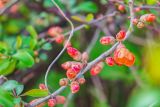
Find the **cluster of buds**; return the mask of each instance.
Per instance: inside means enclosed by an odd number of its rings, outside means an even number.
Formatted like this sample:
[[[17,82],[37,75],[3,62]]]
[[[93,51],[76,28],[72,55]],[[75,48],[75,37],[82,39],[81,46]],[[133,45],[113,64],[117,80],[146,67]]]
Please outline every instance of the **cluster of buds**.
[[[117,48],[114,53],[114,57],[113,55],[114,61],[117,63],[115,64],[121,65],[125,65],[129,67],[133,65],[135,61],[135,57],[133,53],[132,53],[127,49],[126,49],[124,45],[120,44]]]
[[[82,53],[75,48],[74,48],[70,46],[71,47],[67,47],[67,51],[68,55],[74,59],[74,60],[79,61],[83,61],[81,62],[86,63],[88,61],[89,57],[87,52],[84,52]]]
[[[93,76],[95,76],[99,74],[103,68],[104,65],[103,62],[99,62],[93,66],[90,70],[90,74]]]
[[[63,96],[58,96],[60,95],[57,96],[54,98],[49,99],[48,101],[48,105],[49,107],[53,107],[57,104],[64,104],[66,100],[67,99]]]
[[[101,37],[100,42],[102,45],[113,45],[115,42],[115,38],[112,36],[103,36],[105,37]],[[124,40],[126,36],[126,32],[124,30],[120,30],[117,34],[116,36],[116,40],[119,41],[123,41]]]
[[[65,39],[63,34],[61,33],[63,32],[62,28],[57,26],[58,27],[53,27],[49,28],[48,32],[47,32],[49,36],[53,37],[56,43],[60,44],[64,42]]]
[[[67,70],[66,73],[67,77],[69,80],[74,79],[79,72],[80,72],[83,67],[83,64],[80,62],[72,61],[68,61],[66,62],[61,65],[63,69]]]
[[[156,20],[156,16],[153,14],[144,14],[146,15],[142,15],[139,19],[135,18],[133,21],[133,25],[134,24],[139,28],[143,28],[146,24],[147,23],[151,23],[155,21]]]

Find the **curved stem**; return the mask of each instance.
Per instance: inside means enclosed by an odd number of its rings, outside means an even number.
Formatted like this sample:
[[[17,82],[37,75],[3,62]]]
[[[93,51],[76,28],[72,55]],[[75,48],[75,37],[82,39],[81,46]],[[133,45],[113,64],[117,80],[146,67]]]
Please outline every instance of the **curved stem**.
[[[71,31],[68,39],[65,45],[61,51],[56,58],[52,61],[47,70],[45,76],[45,85],[47,88],[49,92],[50,92],[48,88],[47,79],[49,72],[51,68],[60,57],[64,52],[67,47],[68,44],[73,35],[74,31],[74,26],[72,22],[64,13],[57,4],[54,0],[52,0],[53,4],[55,4],[55,5],[58,9],[64,18],[68,21],[71,26]]]

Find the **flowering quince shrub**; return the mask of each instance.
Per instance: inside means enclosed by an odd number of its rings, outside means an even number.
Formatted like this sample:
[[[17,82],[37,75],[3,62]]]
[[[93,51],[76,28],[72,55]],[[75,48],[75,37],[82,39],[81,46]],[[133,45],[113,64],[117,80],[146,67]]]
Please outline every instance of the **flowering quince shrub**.
[[[53,0],[37,1],[1,0],[0,3],[0,82],[0,107],[75,107],[93,107],[99,105],[102,107],[125,107],[147,107],[154,106],[159,107],[160,95],[159,87],[160,79],[160,69],[159,64],[160,58],[159,37],[160,33],[159,29],[160,18],[159,20],[160,2],[155,0],[140,1],[132,0],[109,0],[93,1],[83,0],[79,2],[75,0],[63,1]],[[88,77],[87,72],[91,75]],[[56,67],[53,71],[52,67]],[[74,100],[74,95],[77,95]],[[91,101],[93,102],[89,105],[88,105]]]

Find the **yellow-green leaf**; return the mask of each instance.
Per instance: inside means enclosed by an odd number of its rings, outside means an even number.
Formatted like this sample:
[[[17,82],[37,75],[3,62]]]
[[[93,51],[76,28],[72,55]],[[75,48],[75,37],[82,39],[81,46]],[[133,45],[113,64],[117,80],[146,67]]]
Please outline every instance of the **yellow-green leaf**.
[[[157,0],[146,0],[147,2],[147,4],[152,5],[157,3]]]
[[[80,18],[82,17],[76,16],[71,16],[72,19],[79,22],[85,22],[84,19]]]
[[[94,19],[94,15],[90,13],[90,14],[87,15],[85,19],[87,23],[88,22],[89,22],[93,20]]]
[[[4,59],[6,60],[1,60],[0,63],[1,67],[0,65],[0,75],[7,75],[13,72],[15,68],[17,60],[16,62],[16,60],[12,60]]]
[[[21,36],[17,36],[16,43],[16,47],[17,49],[21,47],[22,43],[22,40]]]
[[[21,95],[22,96],[26,96],[39,97],[43,97],[48,95],[48,90],[37,89],[33,89],[31,90],[26,92]]]

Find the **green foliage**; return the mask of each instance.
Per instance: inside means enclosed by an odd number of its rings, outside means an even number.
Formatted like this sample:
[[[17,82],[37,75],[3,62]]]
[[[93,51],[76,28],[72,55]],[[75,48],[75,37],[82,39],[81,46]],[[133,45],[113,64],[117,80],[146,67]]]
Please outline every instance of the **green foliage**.
[[[20,95],[24,88],[25,87],[17,82],[18,81],[13,80],[9,80],[7,81],[0,86],[1,88],[7,91],[11,91],[15,90],[16,94],[16,95]]]
[[[34,62],[34,60],[30,53],[28,51],[24,50],[18,50],[17,53],[14,54],[13,57],[14,58],[19,61],[19,63],[24,65],[25,67],[29,67],[33,66]]]
[[[79,12],[88,12],[95,13],[99,10],[98,9],[95,3],[91,2],[83,2],[81,3],[77,6],[72,9],[72,10],[74,13]]]
[[[148,89],[135,90],[132,94],[131,98],[130,99],[127,107],[158,107],[160,106],[159,102],[160,98],[160,93],[159,89],[149,88],[150,89],[146,88]]]
[[[17,61],[13,59],[12,60],[6,59],[2,60],[0,60],[0,66],[1,64],[0,69],[0,75],[7,75],[13,72],[16,66],[16,63]]]
[[[14,107],[14,99],[12,95],[8,92],[4,90],[1,88],[0,89],[0,94],[1,92],[0,99],[0,106],[7,107]]]

